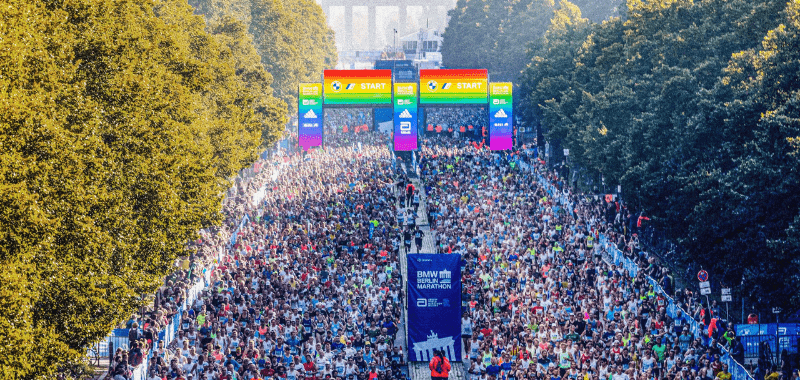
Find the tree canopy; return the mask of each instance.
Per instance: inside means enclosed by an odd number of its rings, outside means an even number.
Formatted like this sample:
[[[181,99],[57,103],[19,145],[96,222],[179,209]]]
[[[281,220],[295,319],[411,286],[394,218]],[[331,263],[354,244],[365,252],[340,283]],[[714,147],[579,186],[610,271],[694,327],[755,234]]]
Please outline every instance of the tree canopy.
[[[455,8],[449,11],[450,20],[443,35],[442,52],[443,65],[449,68],[487,68],[493,81],[516,81],[525,66],[527,45],[539,39],[545,32],[556,5],[553,0],[459,0]],[[614,1],[586,1],[591,7],[592,16],[603,20],[615,12]]]
[[[800,286],[797,230],[800,225],[800,184],[796,138],[800,135],[797,103],[800,95],[798,47],[798,2],[772,1],[761,2],[709,0],[642,1],[628,0],[620,16],[600,23],[585,23],[563,2],[545,36],[530,46],[528,65],[521,78],[522,112],[529,123],[541,122],[550,138],[570,149],[570,159],[585,170],[603,174],[607,184],[621,184],[623,198],[635,209],[641,211],[685,249],[679,264],[695,263],[720,276],[714,279],[733,286],[742,283],[739,291],[760,307],[800,305],[796,289]]]
[[[325,15],[319,5],[313,0],[235,0],[229,1],[207,0],[190,0],[197,13],[203,14],[210,26],[225,22],[230,23],[236,21],[241,22],[251,37],[264,69],[271,74],[274,80],[272,87],[276,92],[276,96],[285,101],[292,112],[296,111],[298,85],[302,82],[319,82],[324,69],[332,68],[336,65],[338,58],[333,31],[328,27]]]
[[[99,340],[141,305],[140,295],[152,293],[172,269],[177,258],[187,255],[185,244],[200,229],[218,222],[221,197],[230,177],[254,161],[264,133],[262,125],[279,125],[286,121],[286,105],[271,96],[269,75],[257,65],[242,26],[224,20],[211,32],[187,4],[172,0],[131,1],[127,0],[2,0],[0,11],[0,267],[0,378],[24,379],[51,376],[61,366],[80,361],[90,344]],[[266,140],[277,138],[271,126]]]

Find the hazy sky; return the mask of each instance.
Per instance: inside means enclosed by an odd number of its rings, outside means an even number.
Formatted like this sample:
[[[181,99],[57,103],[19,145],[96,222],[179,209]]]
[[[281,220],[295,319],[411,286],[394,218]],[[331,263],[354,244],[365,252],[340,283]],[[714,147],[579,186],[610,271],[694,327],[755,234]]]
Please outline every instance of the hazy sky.
[[[407,8],[408,19],[405,29],[405,35],[426,27],[426,23],[432,28],[437,28],[443,32],[446,25],[446,7],[431,7],[429,14],[425,13],[425,8],[420,6],[411,6]],[[376,26],[375,41],[372,47],[377,50],[381,50],[386,46],[393,46],[393,30],[398,24],[398,18],[399,8],[395,6],[378,6],[376,10]],[[368,38],[368,6],[353,6],[353,39],[351,49],[360,50],[365,50],[369,49]],[[345,7],[340,6],[336,7],[330,7],[328,23],[336,34],[336,45],[339,50],[348,50],[347,41],[345,41],[345,19],[344,15]],[[402,35],[398,32],[398,46],[400,45],[399,39]]]

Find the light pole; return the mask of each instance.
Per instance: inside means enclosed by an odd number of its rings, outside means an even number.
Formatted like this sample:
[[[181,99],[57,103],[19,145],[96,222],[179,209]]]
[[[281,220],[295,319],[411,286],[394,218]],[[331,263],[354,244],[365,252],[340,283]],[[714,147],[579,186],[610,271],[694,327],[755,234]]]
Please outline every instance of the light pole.
[[[396,44],[397,34],[398,32],[396,28],[394,30],[394,39],[393,58],[391,59],[396,59],[397,53]]]
[[[742,279],[740,285],[741,290],[740,293],[742,303],[741,310],[741,321],[740,323],[744,324],[746,323],[744,307],[744,287],[745,277],[746,276],[742,275]]]
[[[773,309],[773,313],[775,313],[776,317],[776,343],[775,358],[775,362],[776,366],[780,366],[780,356],[781,352],[780,347],[780,343],[779,330],[780,332],[779,323],[779,314],[780,312],[778,308],[777,312],[778,311],[776,314],[776,309]]]

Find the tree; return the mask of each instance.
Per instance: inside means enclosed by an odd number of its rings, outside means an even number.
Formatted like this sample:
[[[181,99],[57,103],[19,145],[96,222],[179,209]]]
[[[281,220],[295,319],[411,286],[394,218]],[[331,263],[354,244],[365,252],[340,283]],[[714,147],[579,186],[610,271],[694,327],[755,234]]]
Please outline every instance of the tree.
[[[337,56],[333,31],[327,25],[325,16],[320,7],[312,0],[251,0],[251,15],[250,32],[254,37],[254,42],[265,69],[273,75],[276,95],[287,103],[292,113],[296,111],[298,85],[302,82],[319,82],[324,69],[334,67],[337,61]]]
[[[577,131],[569,116],[574,111],[566,111],[561,107],[568,107],[577,103],[562,100],[582,95],[581,87],[573,87],[575,70],[574,61],[584,40],[591,30],[587,19],[581,17],[580,9],[567,1],[562,1],[552,15],[549,29],[542,37],[528,45],[528,64],[519,81],[521,98],[519,108],[523,116],[531,124],[536,124],[546,119],[553,122],[546,122],[545,126],[549,131],[549,135],[553,140],[564,141],[577,137],[570,134]],[[548,113],[547,118],[543,113]]]
[[[327,21],[321,7],[314,0],[234,0],[230,1],[208,0],[193,0],[189,2],[198,14],[204,15],[207,23],[213,28],[224,24],[223,30],[231,30],[232,22],[237,21],[244,25],[247,36],[239,36],[242,40],[251,38],[264,68],[272,76],[271,87],[276,91],[275,96],[283,100],[288,106],[290,112],[296,112],[297,93],[299,82],[319,82],[323,70],[335,67],[338,60],[333,31],[327,26]],[[265,127],[263,136],[265,143],[276,139],[276,133]],[[281,105],[274,109],[270,106],[263,110],[270,115],[280,111]]]
[[[497,35],[501,21],[499,8],[496,1],[470,0],[458,0],[456,7],[448,11],[450,20],[442,36],[443,40],[441,49],[443,65],[449,68],[483,68],[490,69],[491,63],[491,54],[494,49],[493,37]]]
[[[800,300],[795,290],[800,285],[797,230],[800,212],[800,177],[797,152],[791,141],[800,135],[800,36],[800,3],[790,2],[775,27],[769,30],[755,47],[734,54],[715,88],[716,110],[714,119],[720,132],[720,157],[715,171],[709,176],[717,185],[717,192],[703,191],[698,202],[697,213],[706,218],[726,214],[719,207],[725,207],[730,217],[715,223],[706,240],[716,243],[707,255],[727,254],[720,264],[732,277],[744,274],[747,286],[757,289],[753,296],[761,298],[760,306],[799,306]],[[721,134],[746,137],[744,146],[739,147],[721,138]],[[703,232],[708,229],[698,224],[692,224],[692,229]]]
[[[601,23],[611,17],[616,17],[620,16],[620,8],[624,7],[626,1],[622,0],[576,0],[572,2],[580,9],[583,16],[594,23]]]
[[[800,306],[800,300],[790,291],[798,286],[797,233],[800,204],[797,173],[797,71],[797,6],[779,1],[758,2],[709,0],[699,1],[673,0],[668,2],[629,0],[620,11],[624,17],[589,26],[589,32],[561,38],[555,20],[543,39],[531,45],[531,58],[522,78],[524,118],[544,124],[549,138],[569,148],[571,160],[590,171],[603,173],[610,184],[621,183],[625,200],[631,208],[643,211],[682,248],[683,254],[669,258],[675,265],[699,264],[730,284],[739,283],[743,274],[747,280],[743,288],[755,300],[781,300],[784,306]]]
[[[455,8],[448,13],[451,18],[443,35],[442,56],[444,66],[451,68],[487,68],[493,81],[516,81],[525,67],[528,44],[542,37],[548,26],[556,4],[551,0],[459,0]],[[604,3],[593,9],[595,17],[606,18],[614,12],[614,7],[610,5],[607,11],[599,11],[608,5]]]
[[[205,32],[205,23],[178,1],[81,0],[68,2],[4,0],[0,9],[0,185],[0,307],[0,377],[25,379],[50,376],[81,361],[89,345],[97,341],[142,305],[141,295],[152,293],[172,270],[176,258],[188,255],[184,244],[200,229],[218,223],[221,197],[230,176],[252,161],[261,140],[261,126],[271,112],[281,121],[280,103],[247,89],[259,81],[246,82],[234,69],[248,65],[233,58],[232,49]],[[258,99],[267,102],[268,112],[257,110]]]
[[[254,121],[259,126],[253,130],[261,134],[261,147],[269,147],[276,143],[281,137],[287,122],[287,107],[284,101],[275,97],[272,90],[273,77],[264,67],[258,54],[252,42],[252,36],[248,34],[244,23],[229,16],[224,16],[219,23],[209,25],[210,32],[218,43],[228,49],[224,54],[229,54],[234,62],[234,71],[239,80],[244,86],[243,92],[248,94],[254,113]]]

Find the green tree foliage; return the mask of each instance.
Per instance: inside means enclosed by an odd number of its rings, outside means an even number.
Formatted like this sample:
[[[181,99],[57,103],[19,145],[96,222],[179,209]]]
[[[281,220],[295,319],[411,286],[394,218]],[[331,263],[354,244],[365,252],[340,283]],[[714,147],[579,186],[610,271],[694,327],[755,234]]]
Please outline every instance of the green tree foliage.
[[[221,29],[215,36],[205,32],[205,23],[180,1],[78,0],[44,1],[3,0],[0,11],[0,265],[0,378],[26,379],[53,375],[59,368],[80,361],[87,349],[140,306],[140,296],[154,291],[179,257],[186,255],[184,243],[200,229],[219,221],[220,198],[230,176],[252,161],[262,138],[261,126],[286,120],[281,102],[271,101],[261,86],[269,77],[235,56],[241,35]]]
[[[189,4],[194,8],[196,13],[203,15],[209,25],[222,23],[224,18],[231,17],[243,23],[247,29],[250,26],[251,16],[250,0],[190,0]]]
[[[624,7],[625,1],[623,0],[575,0],[571,2],[579,7],[583,16],[584,17],[593,22],[598,23],[603,21],[613,16],[619,16],[620,7]]]
[[[250,120],[253,124],[252,132],[261,134],[262,146],[266,147],[271,146],[280,139],[287,123],[287,111],[286,102],[273,96],[273,77],[264,67],[252,41],[252,36],[248,34],[244,23],[226,15],[216,24],[211,23],[209,28],[212,35],[219,44],[228,49],[223,53],[230,56],[234,63],[233,68],[238,80],[233,83],[241,83],[244,87],[237,92],[243,95],[242,97],[251,104],[251,109],[255,111],[254,118]]]
[[[442,56],[444,66],[451,68],[488,68],[492,81],[516,81],[525,66],[527,45],[542,37],[549,25],[549,21],[556,6],[553,0],[459,0],[455,8],[448,12],[451,19],[443,35]],[[594,15],[602,20],[614,12],[613,2],[591,2]]]
[[[335,46],[334,33],[327,25],[325,16],[320,6],[313,0],[250,0],[251,15],[250,32],[254,37],[255,46],[267,71],[273,75],[276,94],[288,104],[292,112],[296,111],[298,85],[302,82],[317,82],[321,80],[322,70],[336,66],[338,58]]]
[[[191,0],[190,4],[195,8],[197,13],[204,15],[208,24],[216,31],[219,24],[223,30],[231,30],[233,22],[237,21],[243,24],[248,35],[237,37],[241,42],[251,38],[261,63],[266,71],[271,74],[271,88],[275,88],[275,96],[283,100],[292,112],[296,111],[298,85],[302,82],[319,82],[323,70],[335,67],[338,60],[333,31],[327,26],[327,21],[321,7],[313,0]],[[265,128],[265,142],[275,137],[275,133]],[[250,58],[252,54],[248,51],[240,51]],[[266,109],[268,115],[279,110]]]
[[[589,21],[581,17],[580,9],[573,4],[562,0],[558,9],[551,13],[552,17],[549,28],[543,36],[529,45],[528,64],[519,81],[521,87],[520,96],[525,99],[519,105],[520,111],[529,120],[535,123],[543,117],[544,107],[539,107],[551,96],[555,96],[559,99],[582,94],[581,85],[573,82],[574,62],[579,50],[590,30]],[[568,134],[573,134],[574,128],[569,128],[565,126],[557,130],[552,130],[552,137],[563,140],[569,138]],[[567,106],[575,103],[565,102]]]
[[[688,251],[681,264],[694,262],[715,273],[728,284],[738,284],[743,274],[747,280],[742,290],[755,301],[779,300],[800,306],[800,299],[792,292],[800,283],[797,260],[800,201],[797,173],[798,147],[798,43],[797,2],[772,1],[760,2],[710,0],[628,1],[622,13],[626,16],[581,28],[573,11],[565,17],[563,3],[546,35],[530,47],[529,63],[521,79],[524,118],[544,125],[551,139],[559,140],[570,152],[570,158],[581,167],[604,174],[608,184],[622,184],[623,195],[633,207],[644,212]],[[579,25],[565,28],[559,19],[574,20],[566,25]]]
[[[493,0],[459,0],[455,8],[449,11],[450,20],[443,34],[442,53],[443,65],[449,68],[487,68],[493,81],[516,79],[523,67],[525,54],[525,44],[541,36],[547,28],[547,21],[552,11],[552,3],[548,0],[517,0],[513,1]]]

